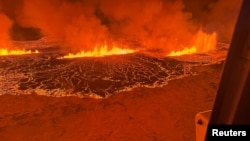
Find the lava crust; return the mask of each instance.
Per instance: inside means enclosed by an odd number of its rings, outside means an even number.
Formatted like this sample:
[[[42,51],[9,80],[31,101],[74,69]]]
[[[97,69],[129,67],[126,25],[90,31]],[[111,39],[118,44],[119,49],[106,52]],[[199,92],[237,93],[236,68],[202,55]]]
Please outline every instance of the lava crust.
[[[0,85],[4,89],[0,89],[1,93],[20,93],[27,94],[34,93],[55,96],[67,96],[72,95],[105,97],[118,92],[128,90],[135,87],[153,87],[162,86],[166,84],[168,80],[174,79],[191,74],[190,68],[193,64],[166,58],[156,58],[141,54],[132,54],[111,56],[94,58],[57,59],[55,55],[44,53],[45,54],[1,57],[0,70],[2,83]]]

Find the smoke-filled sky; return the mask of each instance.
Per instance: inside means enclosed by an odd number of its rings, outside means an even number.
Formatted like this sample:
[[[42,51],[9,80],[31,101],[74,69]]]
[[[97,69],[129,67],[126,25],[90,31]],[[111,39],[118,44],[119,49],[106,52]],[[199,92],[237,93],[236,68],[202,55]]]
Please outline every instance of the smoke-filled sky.
[[[193,37],[200,28],[209,33],[214,31],[218,33],[219,40],[229,42],[231,38],[238,12],[240,7],[241,1],[237,0],[206,0],[202,1],[198,0],[124,0],[120,1],[114,0],[10,0],[0,0],[0,40],[15,39],[36,39],[42,36],[46,36],[61,43],[63,47],[71,51],[88,50],[92,50],[95,45],[115,40],[118,38],[125,38],[139,43],[146,48],[158,48],[167,51],[174,49],[179,49],[192,44]]]
[[[10,19],[9,18],[8,16],[3,13],[2,12],[2,6],[0,3],[0,41],[5,40],[9,40],[10,38],[9,34],[8,33],[8,32],[11,27],[13,23],[14,22]]]

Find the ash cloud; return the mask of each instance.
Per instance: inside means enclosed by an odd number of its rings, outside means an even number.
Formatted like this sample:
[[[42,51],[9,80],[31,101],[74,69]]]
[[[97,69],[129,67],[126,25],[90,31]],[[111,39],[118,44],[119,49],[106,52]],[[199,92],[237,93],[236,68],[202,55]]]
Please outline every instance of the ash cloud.
[[[238,16],[242,1],[240,0],[229,0],[225,1],[221,0],[214,4],[211,8],[212,8],[211,12],[209,12],[207,16],[204,17],[204,22],[203,20],[204,27],[205,27],[210,30],[212,30],[218,32],[218,35],[221,41],[228,42],[230,42],[233,34],[236,21]]]
[[[146,0],[148,1],[140,0],[134,1],[130,0],[126,0],[115,4],[115,0],[107,0],[100,3],[100,8],[106,17],[109,31],[114,34],[123,35],[131,39],[135,39],[141,43],[148,48],[159,48],[165,51],[173,50],[173,48],[177,49],[186,45],[191,40],[192,34],[189,30],[190,30],[191,25],[187,22],[190,17],[189,13],[183,13],[182,9],[184,8],[182,1],[178,0],[174,1],[152,0]]]
[[[61,42],[64,47],[69,47],[66,49],[70,49],[70,51],[91,50],[95,44],[103,41],[107,35],[106,27],[101,25],[99,20],[94,14],[96,2],[92,1],[88,1],[50,0],[23,0],[22,7],[20,13],[22,14],[17,15],[17,22],[23,26],[34,27],[39,27],[45,36],[47,36],[54,40]]]
[[[2,47],[7,48],[9,44],[9,42],[11,39],[8,33],[9,33],[9,29],[10,29],[13,23],[13,21],[7,16],[3,13],[2,9],[2,5],[0,2],[0,48]]]
[[[183,1],[185,5],[185,10],[192,13],[193,16],[192,20],[195,24],[199,24],[205,31],[209,33],[213,32],[217,32],[219,41],[229,43],[231,40],[235,25],[240,9],[242,2],[242,0],[201,0],[203,1],[197,0],[191,0],[193,1],[187,0],[183,0]]]
[[[92,50],[95,45],[110,42],[118,38],[124,38],[138,42],[145,49],[151,49],[156,48],[168,52],[172,50],[178,50],[188,46],[192,45],[195,36],[201,27],[208,32],[216,31],[221,39],[229,41],[231,36],[240,6],[240,2],[232,0],[226,1],[220,0],[208,1],[202,1],[196,0],[192,1],[184,0],[125,0],[121,1],[111,0],[14,0],[10,2],[3,0],[1,2],[4,8],[5,17],[8,17],[18,25],[24,28],[30,28],[39,29],[42,35],[50,37],[50,39],[62,43],[62,46],[69,51]],[[9,29],[9,26],[3,29]]]

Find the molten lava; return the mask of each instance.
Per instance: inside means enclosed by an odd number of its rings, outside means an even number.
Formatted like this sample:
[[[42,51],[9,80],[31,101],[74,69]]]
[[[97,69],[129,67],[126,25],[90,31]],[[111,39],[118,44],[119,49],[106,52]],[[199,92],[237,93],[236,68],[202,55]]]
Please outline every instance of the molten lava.
[[[178,52],[173,51],[167,56],[179,56],[187,54],[192,54],[197,52],[197,50],[195,46],[194,46],[190,48],[186,48],[181,51],[176,51]]]
[[[14,50],[9,50],[4,48],[0,48],[0,56],[15,55],[22,55],[27,54],[40,53],[38,52],[40,51],[36,50],[33,52],[30,50],[24,50],[26,49],[18,50],[20,49]]]
[[[61,58],[59,59],[66,58],[72,58],[89,57],[100,57],[112,55],[116,55],[127,54],[134,53],[135,51],[136,50],[128,49],[120,48],[116,46],[114,46],[110,49],[109,50],[107,45],[102,45],[104,46],[97,48],[99,47],[95,47],[93,51],[86,51],[88,52],[82,51],[75,54],[71,53],[68,53],[70,54],[64,56]]]
[[[171,53],[167,55],[170,56],[179,56],[189,54],[200,53],[204,52],[208,52],[216,49],[217,37],[217,36],[215,32],[211,34],[204,33],[202,30],[199,30],[195,37],[194,43],[193,43],[194,45],[190,47],[186,47],[182,50],[178,51],[171,51]]]

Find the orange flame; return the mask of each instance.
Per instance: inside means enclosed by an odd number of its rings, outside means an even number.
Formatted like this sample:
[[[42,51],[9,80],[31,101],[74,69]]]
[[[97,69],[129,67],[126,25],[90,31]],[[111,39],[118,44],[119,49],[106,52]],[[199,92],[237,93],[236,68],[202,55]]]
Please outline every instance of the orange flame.
[[[202,30],[198,30],[200,31],[196,34],[195,39],[194,45],[191,47],[187,47],[180,51],[173,51],[169,54],[167,55],[170,56],[179,56],[188,54],[192,54],[200,52],[207,52],[213,50],[217,49],[216,48],[217,38],[217,36],[215,32],[211,34],[204,33]]]
[[[71,53],[69,53],[69,54],[62,57],[59,59],[66,58],[72,58],[89,57],[100,57],[112,55],[117,55],[133,53],[135,52],[135,50],[129,49],[120,48],[116,46],[114,46],[109,50],[107,45],[105,43],[105,45],[99,48],[97,47],[95,47],[93,51],[86,51],[88,52],[82,51],[75,54]]]
[[[33,53],[31,50],[28,50],[28,51],[24,49],[20,50],[9,50],[4,48],[0,48],[0,56],[16,55],[20,55],[29,54],[36,53],[36,54],[40,52],[37,50],[36,49]]]
[[[179,56],[187,54],[192,54],[197,52],[196,46],[194,46],[190,48],[186,48],[181,51],[176,51],[178,52],[173,51],[167,56]]]

